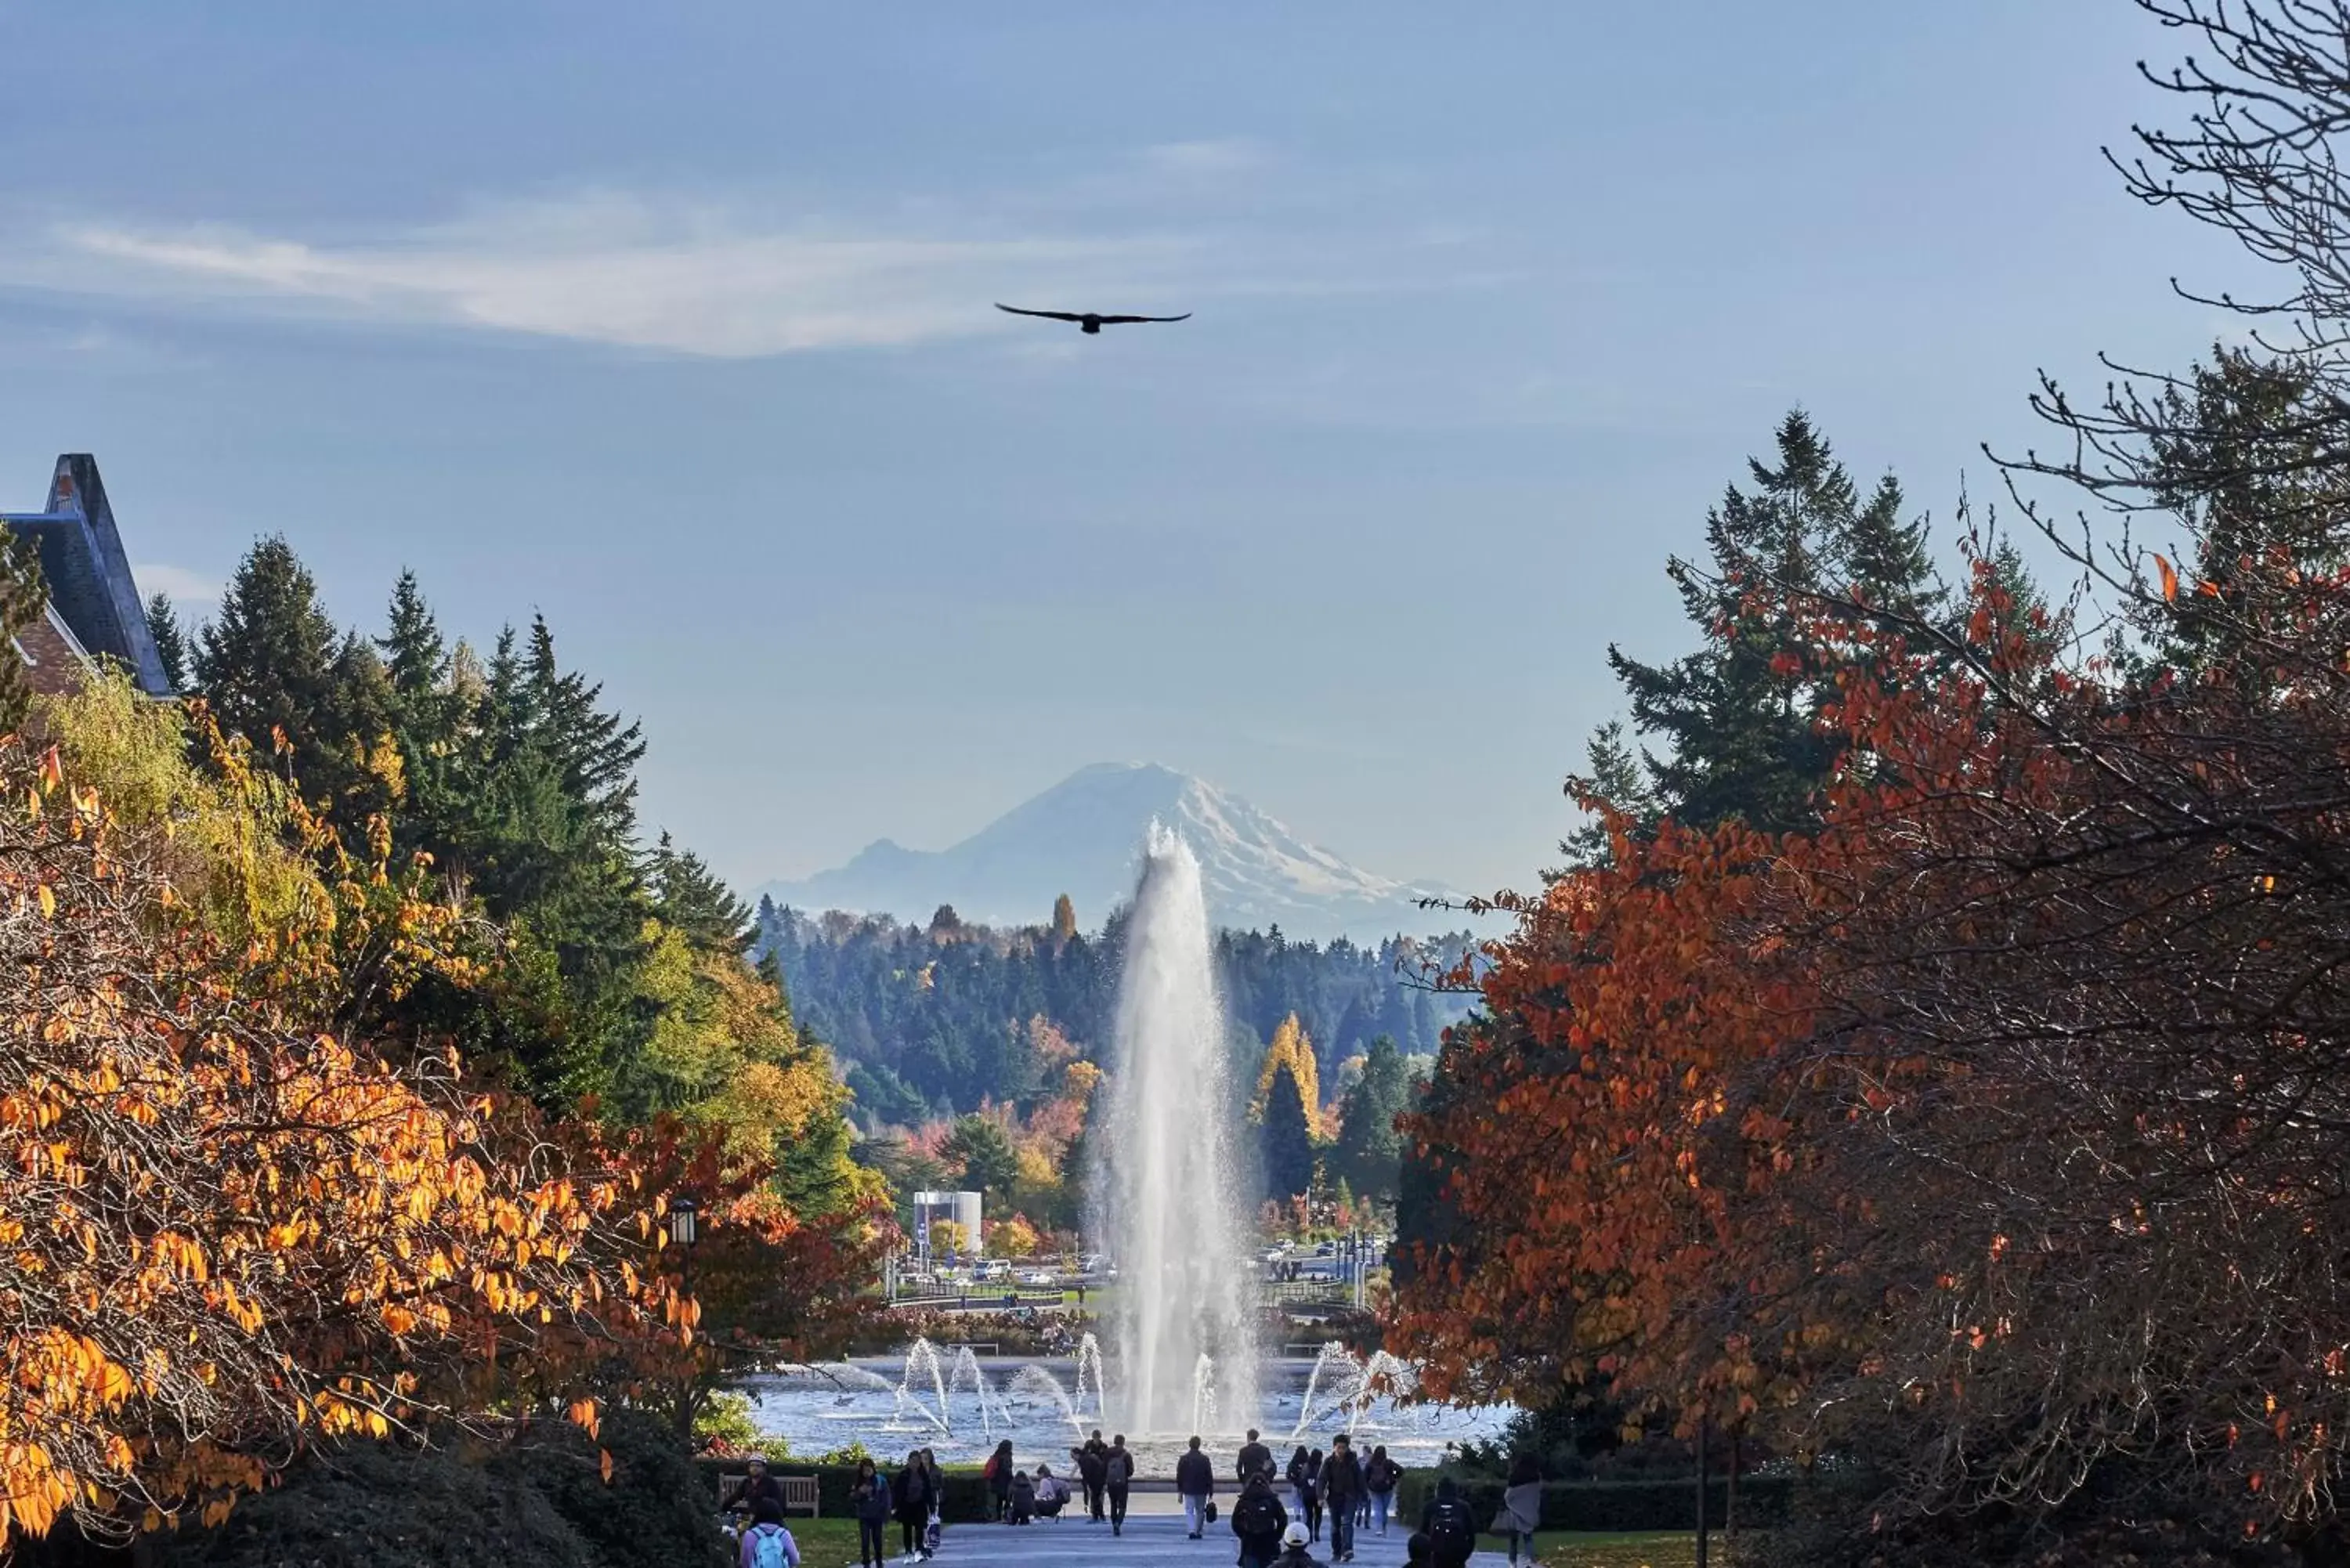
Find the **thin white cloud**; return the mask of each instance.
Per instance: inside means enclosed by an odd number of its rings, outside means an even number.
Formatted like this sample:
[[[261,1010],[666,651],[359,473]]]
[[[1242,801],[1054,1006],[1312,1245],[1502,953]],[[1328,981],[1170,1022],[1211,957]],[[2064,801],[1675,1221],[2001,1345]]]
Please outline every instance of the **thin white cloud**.
[[[1232,137],[1166,142],[1147,148],[1142,154],[1147,164],[1164,172],[1188,178],[1228,177],[1252,172],[1267,165],[1270,153],[1262,144],[1248,138]]]
[[[50,265],[0,262],[0,277],[82,293],[322,309],[368,319],[476,327],[716,358],[754,358],[815,349],[902,345],[996,329],[992,299],[1117,290],[1147,294],[1197,247],[1156,236],[1113,239],[930,237],[764,227],[702,213],[667,214],[626,200],[598,197],[581,202],[525,208],[381,244],[321,244],[220,228],[171,232],[99,223],[57,229]]]
[[[143,594],[164,593],[184,612],[193,607],[208,607],[218,605],[224,586],[219,577],[190,568],[164,563],[133,564],[132,576]]]

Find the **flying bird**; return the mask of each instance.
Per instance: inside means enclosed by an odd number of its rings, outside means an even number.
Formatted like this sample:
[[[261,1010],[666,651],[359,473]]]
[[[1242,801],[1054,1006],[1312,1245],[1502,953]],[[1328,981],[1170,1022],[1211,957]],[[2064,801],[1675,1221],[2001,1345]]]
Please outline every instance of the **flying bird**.
[[[997,308],[1008,313],[1076,323],[1085,334],[1097,334],[1104,325],[1175,322],[1188,319],[1191,313],[1188,312],[1179,316],[1159,317],[1130,315],[1108,315],[1024,309],[999,303]]]

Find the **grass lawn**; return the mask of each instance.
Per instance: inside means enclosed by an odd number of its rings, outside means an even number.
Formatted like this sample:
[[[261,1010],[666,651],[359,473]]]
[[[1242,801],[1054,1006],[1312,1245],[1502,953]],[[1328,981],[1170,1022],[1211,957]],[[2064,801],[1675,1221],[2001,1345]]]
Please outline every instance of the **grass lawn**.
[[[858,1545],[858,1521],[851,1517],[811,1519],[804,1516],[792,1516],[785,1522],[799,1547],[806,1568],[835,1568],[857,1563]],[[884,1543],[894,1549],[897,1544],[896,1525],[893,1520]]]

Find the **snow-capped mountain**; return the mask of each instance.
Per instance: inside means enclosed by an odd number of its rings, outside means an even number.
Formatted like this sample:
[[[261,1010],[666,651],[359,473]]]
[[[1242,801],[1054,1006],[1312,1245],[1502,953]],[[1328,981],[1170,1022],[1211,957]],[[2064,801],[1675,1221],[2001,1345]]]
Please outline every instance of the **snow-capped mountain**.
[[[812,912],[836,909],[925,921],[941,904],[951,904],[965,920],[993,924],[1046,923],[1057,895],[1069,894],[1084,928],[1094,929],[1111,908],[1130,898],[1147,826],[1154,817],[1180,833],[1200,858],[1212,916],[1227,928],[1262,928],[1275,924],[1293,938],[1322,940],[1343,934],[1362,941],[1445,929],[1445,913],[1419,909],[1414,900],[1445,894],[1441,888],[1378,877],[1296,836],[1284,825],[1211,784],[1152,763],[1092,764],[1014,809],[944,851],[911,850],[885,838],[869,846],[846,865],[796,883],[775,883],[759,890],[781,905]]]

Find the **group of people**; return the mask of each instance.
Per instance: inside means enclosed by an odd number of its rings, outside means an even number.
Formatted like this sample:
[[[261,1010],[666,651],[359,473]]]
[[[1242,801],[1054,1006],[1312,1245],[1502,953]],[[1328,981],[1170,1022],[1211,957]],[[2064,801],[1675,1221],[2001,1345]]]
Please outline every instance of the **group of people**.
[[[1257,1430],[1250,1429],[1233,1464],[1240,1492],[1230,1515],[1241,1568],[1326,1568],[1311,1552],[1327,1523],[1331,1565],[1352,1562],[1358,1526],[1387,1533],[1401,1469],[1380,1446],[1362,1457],[1347,1433],[1335,1436],[1329,1454],[1299,1446],[1283,1473]],[[904,1555],[928,1563],[939,1549],[944,1478],[931,1449],[917,1449],[894,1477],[883,1475],[870,1458],[860,1460],[851,1489],[851,1506],[859,1523],[860,1568],[886,1568],[886,1525],[899,1521]],[[1000,1442],[983,1468],[992,1520],[1015,1526],[1059,1517],[1074,1499],[1069,1485],[1041,1462],[1033,1473],[1017,1468],[1010,1440]],[[800,1568],[800,1552],[784,1521],[782,1488],[756,1454],[749,1460],[749,1478],[730,1507],[751,1517],[741,1539],[739,1568]],[[1441,1479],[1409,1544],[1410,1568],[1466,1568],[1479,1532],[1473,1512],[1452,1478]],[[1122,1532],[1136,1462],[1122,1433],[1105,1443],[1099,1430],[1070,1451],[1090,1519]],[[1534,1561],[1534,1532],[1540,1520],[1540,1474],[1531,1456],[1521,1456],[1512,1470],[1495,1531],[1508,1534],[1511,1564]],[[1215,1467],[1195,1435],[1177,1461],[1175,1483],[1184,1505],[1190,1540],[1198,1541],[1217,1519]],[[1278,1488],[1285,1480],[1294,1515]]]
[[[1275,1490],[1277,1473],[1274,1455],[1253,1428],[1235,1459],[1235,1474],[1242,1490],[1232,1516],[1232,1529],[1240,1541],[1241,1568],[1271,1568],[1279,1549],[1291,1543],[1301,1549],[1319,1542],[1326,1520],[1333,1563],[1352,1561],[1357,1526],[1374,1526],[1384,1534],[1401,1469],[1379,1446],[1367,1459],[1357,1451],[1348,1434],[1336,1436],[1329,1455],[1301,1446],[1295,1449],[1285,1472],[1294,1518]],[[1212,1516],[1213,1469],[1194,1437],[1177,1469],[1177,1487],[1184,1501],[1191,1539],[1199,1539]]]

